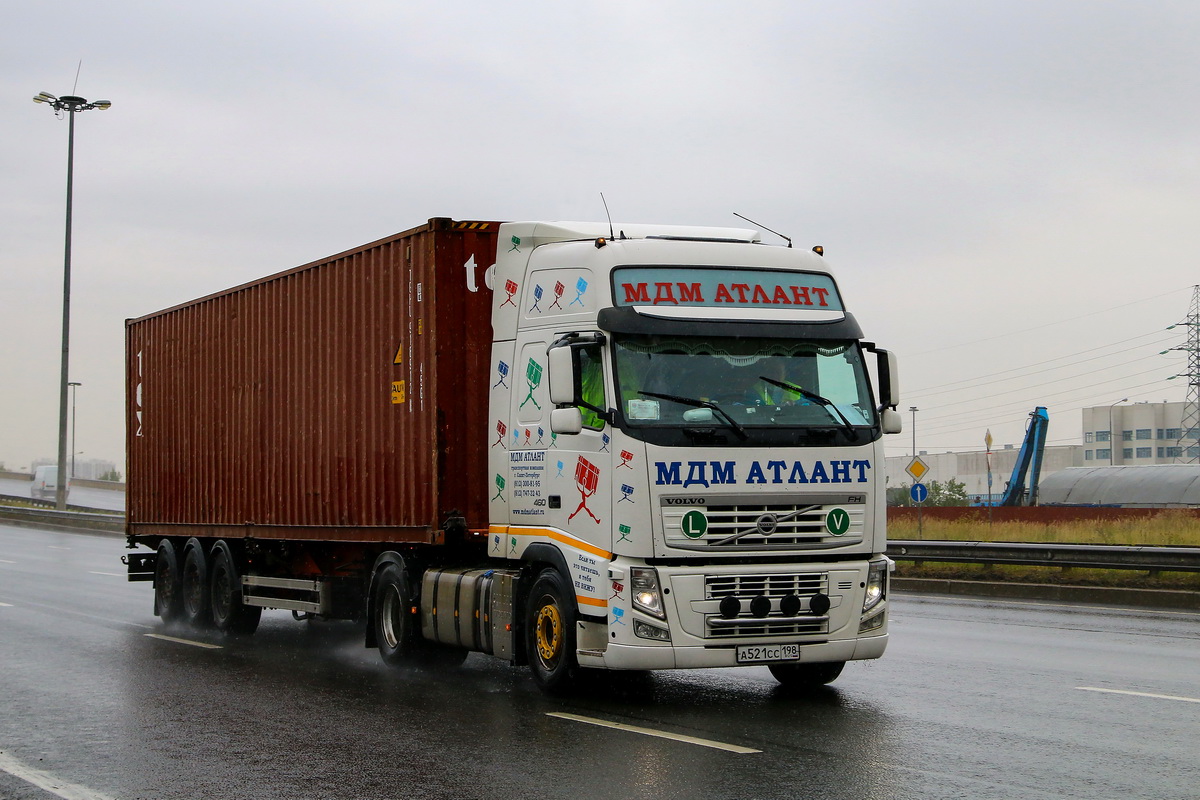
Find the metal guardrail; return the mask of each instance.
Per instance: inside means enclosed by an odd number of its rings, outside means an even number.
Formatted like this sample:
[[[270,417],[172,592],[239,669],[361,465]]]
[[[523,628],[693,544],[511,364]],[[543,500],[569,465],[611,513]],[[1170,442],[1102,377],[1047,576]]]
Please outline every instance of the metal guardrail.
[[[59,511],[53,508],[40,508],[0,504],[0,521],[12,524],[49,528],[59,530],[116,532],[124,532],[125,524],[124,513],[108,513],[72,511]],[[27,498],[15,498],[27,503],[31,501]]]
[[[1200,548],[1164,546],[1132,546],[904,540],[891,540],[886,554],[894,560],[984,564],[1002,564],[1134,570],[1154,572],[1163,571],[1200,572]],[[95,513],[0,505],[0,521],[58,529],[124,532],[124,515],[117,513]]]
[[[1200,572],[1200,548],[1165,546],[1125,546],[1103,545],[893,540],[888,543],[887,555],[895,560],[982,564],[1001,564],[1116,569],[1156,572],[1161,571]]]

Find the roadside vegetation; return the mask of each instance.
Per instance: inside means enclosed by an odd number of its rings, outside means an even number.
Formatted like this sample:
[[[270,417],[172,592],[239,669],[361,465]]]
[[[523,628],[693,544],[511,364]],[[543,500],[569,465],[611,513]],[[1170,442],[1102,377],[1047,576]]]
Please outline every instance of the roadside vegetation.
[[[987,508],[981,508],[955,520],[926,517],[919,524],[914,516],[889,519],[888,534],[890,539],[1121,545],[1182,546],[1200,547],[1200,518],[1183,511],[1165,510],[1148,517],[1116,519],[1093,519],[1047,522],[1007,521],[989,523]],[[983,581],[997,581],[1200,591],[1200,574],[1183,572],[1150,574],[1132,570],[1113,570],[1007,565],[972,565],[901,561],[897,565],[896,577]]]
[[[888,537],[894,539],[1087,544],[1175,546],[1200,546],[1200,518],[1184,511],[1164,510],[1152,516],[1120,519],[1092,519],[1046,522],[1006,521],[989,522],[987,508],[978,508],[959,519],[951,520],[925,516],[919,525],[916,517],[889,518]]]

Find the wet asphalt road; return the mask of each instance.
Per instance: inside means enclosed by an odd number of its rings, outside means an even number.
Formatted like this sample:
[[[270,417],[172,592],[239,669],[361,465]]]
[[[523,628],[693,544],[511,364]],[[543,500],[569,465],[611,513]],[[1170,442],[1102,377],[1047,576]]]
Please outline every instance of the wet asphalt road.
[[[882,661],[850,664],[836,684],[815,694],[795,695],[779,689],[765,668],[664,673],[598,684],[591,695],[560,700],[541,695],[524,672],[479,654],[445,674],[392,670],[361,645],[361,629],[348,623],[303,623],[282,612],[268,612],[257,635],[241,640],[161,626],[152,614],[150,585],[125,583],[121,563],[123,539],[0,527],[0,799],[60,798],[597,798],[1200,798],[1200,615],[1030,603],[1000,603],[904,595],[894,598],[892,644]],[[747,754],[550,715],[566,714],[759,751]]]

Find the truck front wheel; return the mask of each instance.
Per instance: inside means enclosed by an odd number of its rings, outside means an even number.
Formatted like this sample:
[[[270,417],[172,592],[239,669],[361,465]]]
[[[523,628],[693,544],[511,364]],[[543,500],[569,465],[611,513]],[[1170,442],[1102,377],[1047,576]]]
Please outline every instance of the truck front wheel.
[[[412,663],[417,647],[416,617],[411,613],[413,597],[405,570],[399,564],[391,563],[383,567],[378,574],[373,598],[375,637],[380,654],[384,661],[393,665]]]
[[[526,644],[529,662],[534,680],[543,690],[554,693],[569,690],[577,680],[579,668],[576,659],[576,644],[575,621],[564,579],[556,569],[549,568],[542,571],[532,586],[527,606],[526,631]]]
[[[768,667],[772,675],[784,686],[801,689],[808,688],[815,688],[833,682],[842,672],[846,662],[827,662],[823,663],[798,663],[769,664]]]

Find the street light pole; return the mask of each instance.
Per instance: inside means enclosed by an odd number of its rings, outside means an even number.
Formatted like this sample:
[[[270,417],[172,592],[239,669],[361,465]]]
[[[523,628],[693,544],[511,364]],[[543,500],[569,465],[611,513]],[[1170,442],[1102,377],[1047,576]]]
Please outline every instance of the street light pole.
[[[1110,442],[1110,466],[1114,465],[1114,455],[1116,439],[1113,427],[1113,408],[1118,404],[1127,402],[1129,398],[1123,398],[1110,405],[1109,412],[1109,419],[1110,427],[1109,432]]]
[[[912,454],[915,458],[917,454],[916,447],[916,430],[915,419],[916,413],[919,409],[913,406],[909,409],[912,414]]]
[[[83,385],[79,382],[68,382],[71,389],[71,460],[70,477],[73,481],[75,477],[76,433],[76,393],[77,387]]]
[[[69,121],[65,233],[61,363],[59,402],[59,416],[56,494],[56,508],[61,511],[66,509],[67,480],[63,475],[66,463],[67,438],[67,409],[69,353],[71,246],[72,238],[73,150],[75,116],[77,112],[94,109],[106,110],[111,107],[111,102],[106,100],[88,101],[84,98],[72,95],[56,97],[44,91],[33,97],[33,102],[49,104],[58,114],[66,113]]]

